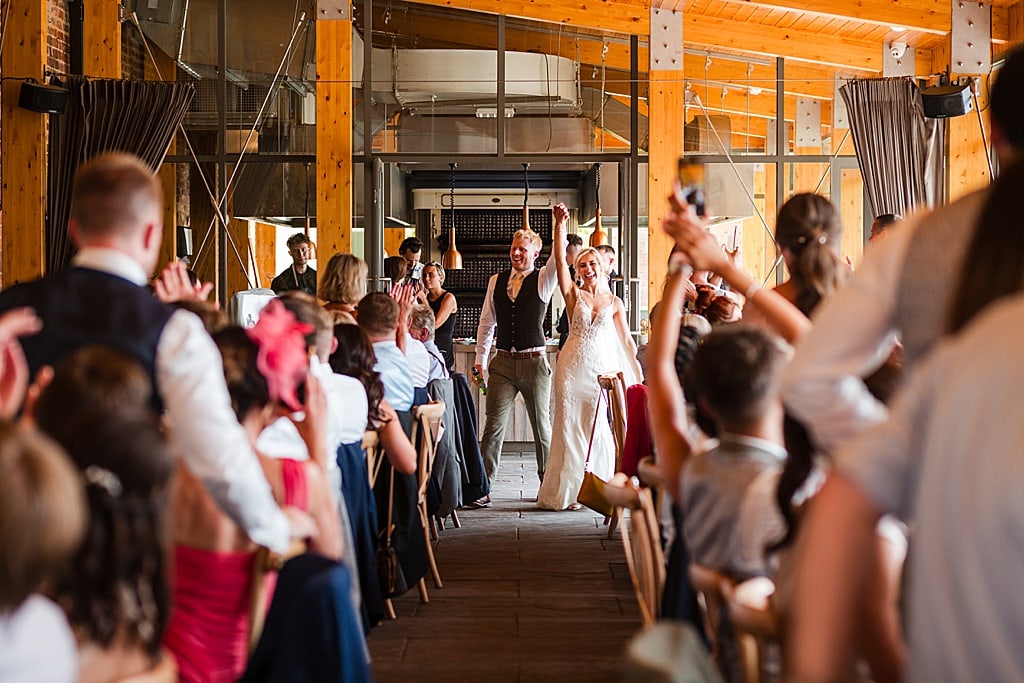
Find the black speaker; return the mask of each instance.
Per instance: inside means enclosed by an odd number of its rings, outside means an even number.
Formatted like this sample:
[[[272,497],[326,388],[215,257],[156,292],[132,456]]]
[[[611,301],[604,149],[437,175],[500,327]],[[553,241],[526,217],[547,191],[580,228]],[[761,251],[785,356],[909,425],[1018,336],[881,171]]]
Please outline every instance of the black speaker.
[[[40,84],[33,81],[25,81],[21,86],[18,103],[19,107],[35,112],[59,114],[63,113],[67,103],[68,93],[66,89],[55,86]]]
[[[925,116],[929,118],[946,118],[964,115],[973,109],[969,84],[961,86],[936,86],[924,88],[921,92]]]

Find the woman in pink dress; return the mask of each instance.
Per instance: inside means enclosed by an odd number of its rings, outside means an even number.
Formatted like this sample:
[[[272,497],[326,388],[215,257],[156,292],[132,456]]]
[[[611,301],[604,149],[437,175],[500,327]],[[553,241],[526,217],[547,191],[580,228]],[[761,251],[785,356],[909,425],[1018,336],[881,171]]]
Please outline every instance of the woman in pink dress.
[[[200,480],[181,465],[172,499],[172,523],[174,546],[173,602],[175,607],[164,643],[177,659],[181,681],[234,681],[244,672],[248,651],[250,593],[256,548],[241,528],[221,511]],[[254,448],[260,432],[283,414],[305,410],[305,420],[295,423],[313,455],[323,453],[326,405],[321,388],[309,371],[305,337],[309,327],[301,324],[276,300],[265,308],[257,325],[249,330],[229,328],[215,334],[233,407]],[[319,533],[310,543],[310,550],[338,560],[342,551],[340,521],[326,472],[326,463],[314,459],[303,462],[265,457],[257,453],[278,504],[307,510],[318,525]],[[300,403],[295,392],[304,380],[306,389],[305,404]],[[272,590],[267,591],[268,605]]]

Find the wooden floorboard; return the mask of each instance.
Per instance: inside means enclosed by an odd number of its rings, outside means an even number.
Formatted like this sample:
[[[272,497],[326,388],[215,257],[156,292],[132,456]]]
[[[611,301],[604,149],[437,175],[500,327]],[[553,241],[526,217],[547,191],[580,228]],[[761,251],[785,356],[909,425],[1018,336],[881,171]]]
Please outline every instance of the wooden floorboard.
[[[601,517],[589,511],[551,512],[535,508],[537,482],[534,454],[504,454],[490,509],[460,511],[462,529],[447,527],[434,547],[445,588],[435,589],[428,578],[430,604],[421,604],[415,589],[394,601],[398,619],[374,628],[368,639],[376,680],[380,683],[405,681],[459,683],[524,683],[564,681],[579,683],[616,681],[626,642],[640,627],[639,615],[628,578],[619,535],[609,541]]]

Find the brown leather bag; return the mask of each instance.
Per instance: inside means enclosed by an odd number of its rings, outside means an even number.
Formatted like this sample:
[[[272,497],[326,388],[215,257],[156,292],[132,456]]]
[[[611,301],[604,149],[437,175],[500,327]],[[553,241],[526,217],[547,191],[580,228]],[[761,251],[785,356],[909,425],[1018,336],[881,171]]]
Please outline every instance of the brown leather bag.
[[[577,502],[602,515],[609,517],[613,514],[614,508],[613,504],[609,502],[605,494],[606,482],[588,469],[589,465],[598,416],[600,416],[602,400],[605,391],[600,391],[593,421],[585,464],[585,470],[580,489],[577,495]]]

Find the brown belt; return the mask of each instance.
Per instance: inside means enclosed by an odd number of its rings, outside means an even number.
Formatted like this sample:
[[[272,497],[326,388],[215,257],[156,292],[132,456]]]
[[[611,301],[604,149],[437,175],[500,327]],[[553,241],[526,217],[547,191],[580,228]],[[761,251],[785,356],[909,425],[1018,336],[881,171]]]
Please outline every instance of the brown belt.
[[[531,351],[523,352],[509,351],[498,349],[495,354],[509,358],[516,359],[524,359],[540,357],[545,355],[546,351]]]

